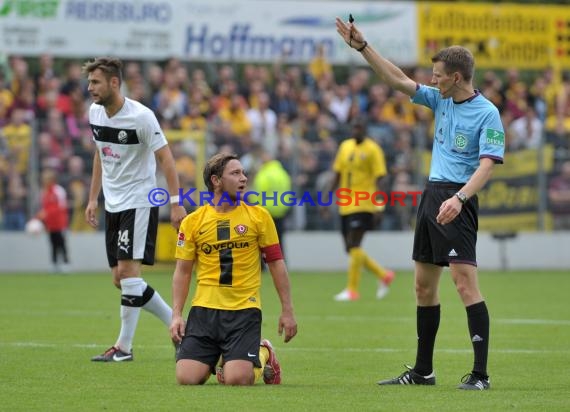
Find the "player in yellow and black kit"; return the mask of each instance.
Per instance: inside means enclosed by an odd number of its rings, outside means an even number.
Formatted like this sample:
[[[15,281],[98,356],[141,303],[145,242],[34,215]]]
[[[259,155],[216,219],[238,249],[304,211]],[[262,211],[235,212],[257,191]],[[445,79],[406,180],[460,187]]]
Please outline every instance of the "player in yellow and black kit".
[[[342,195],[339,207],[339,212],[341,216],[341,229],[346,250],[349,255],[348,282],[347,287],[333,298],[337,301],[350,301],[359,299],[359,286],[362,267],[371,271],[378,279],[378,288],[375,296],[380,300],[388,293],[388,286],[394,278],[394,272],[385,269],[367,255],[360,245],[366,231],[373,229],[376,214],[381,213],[383,209],[372,202],[372,194],[379,190],[381,180],[387,173],[383,150],[376,142],[366,136],[366,119],[362,116],[355,119],[352,123],[352,136],[340,145],[333,166],[335,174],[332,189],[340,188]],[[368,200],[356,199],[356,192],[361,192],[370,194]],[[350,194],[350,202],[345,198]]]
[[[264,256],[282,305],[282,310],[278,324],[279,335],[285,332],[285,343],[298,333],[291,300],[289,279],[272,217],[262,206],[247,205],[241,197],[245,192],[247,180],[242,165],[234,154],[219,153],[209,160],[204,171],[204,180],[208,188],[214,195],[210,205],[204,205],[184,219],[179,230],[176,252],[177,263],[173,278],[173,318],[170,330],[172,338],[181,344],[177,354],[176,377],[179,384],[204,384],[222,356],[223,362],[217,381],[232,385],[252,385],[261,374],[266,384],[279,384],[281,380],[280,366],[269,341],[261,338],[261,256]],[[189,289],[193,268],[196,273],[197,285],[187,322],[183,320],[182,313]]]

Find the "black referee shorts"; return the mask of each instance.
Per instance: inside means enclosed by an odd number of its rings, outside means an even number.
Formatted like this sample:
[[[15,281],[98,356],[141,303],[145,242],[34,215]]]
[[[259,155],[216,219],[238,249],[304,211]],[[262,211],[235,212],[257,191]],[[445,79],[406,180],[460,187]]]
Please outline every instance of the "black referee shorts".
[[[437,182],[428,182],[422,195],[417,214],[417,222],[415,230],[413,252],[413,260],[418,262],[435,264],[441,266],[449,266],[449,263],[464,263],[476,266],[476,247],[478,224],[478,199],[476,195],[472,197],[464,204],[460,213],[453,221],[445,225],[438,224],[436,220],[441,204],[452,196],[464,186],[464,184]]]

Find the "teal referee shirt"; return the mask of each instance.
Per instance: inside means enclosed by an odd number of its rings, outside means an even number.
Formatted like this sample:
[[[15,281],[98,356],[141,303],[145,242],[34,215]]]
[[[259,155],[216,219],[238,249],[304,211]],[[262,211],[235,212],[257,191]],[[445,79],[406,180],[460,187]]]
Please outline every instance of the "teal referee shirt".
[[[429,181],[443,182],[466,183],[478,167],[481,158],[491,158],[497,163],[503,163],[505,144],[505,135],[498,109],[487,99],[477,91],[475,95],[466,101],[455,103],[452,98],[442,99],[438,88],[418,84],[416,92],[411,101],[417,104],[423,105],[433,110],[435,117],[434,139]]]

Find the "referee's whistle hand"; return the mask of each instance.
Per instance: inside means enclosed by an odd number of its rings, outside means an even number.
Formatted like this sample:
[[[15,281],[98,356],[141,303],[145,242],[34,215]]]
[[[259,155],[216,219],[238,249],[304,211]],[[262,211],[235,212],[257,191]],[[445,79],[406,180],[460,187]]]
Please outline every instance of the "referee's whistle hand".
[[[459,200],[455,196],[451,198],[444,201],[440,207],[439,212],[436,218],[437,223],[444,225],[449,223],[453,221],[459,214],[462,206]]]

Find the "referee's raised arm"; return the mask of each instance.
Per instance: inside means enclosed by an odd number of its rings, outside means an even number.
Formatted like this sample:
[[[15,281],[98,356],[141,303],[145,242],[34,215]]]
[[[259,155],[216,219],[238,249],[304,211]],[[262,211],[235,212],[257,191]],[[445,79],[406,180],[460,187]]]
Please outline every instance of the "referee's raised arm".
[[[398,67],[375,50],[372,45],[366,41],[363,34],[358,30],[353,22],[345,22],[337,17],[336,22],[337,31],[349,46],[362,54],[372,68],[381,78],[385,82],[390,86],[412,97],[416,94],[416,82],[410,78]]]

